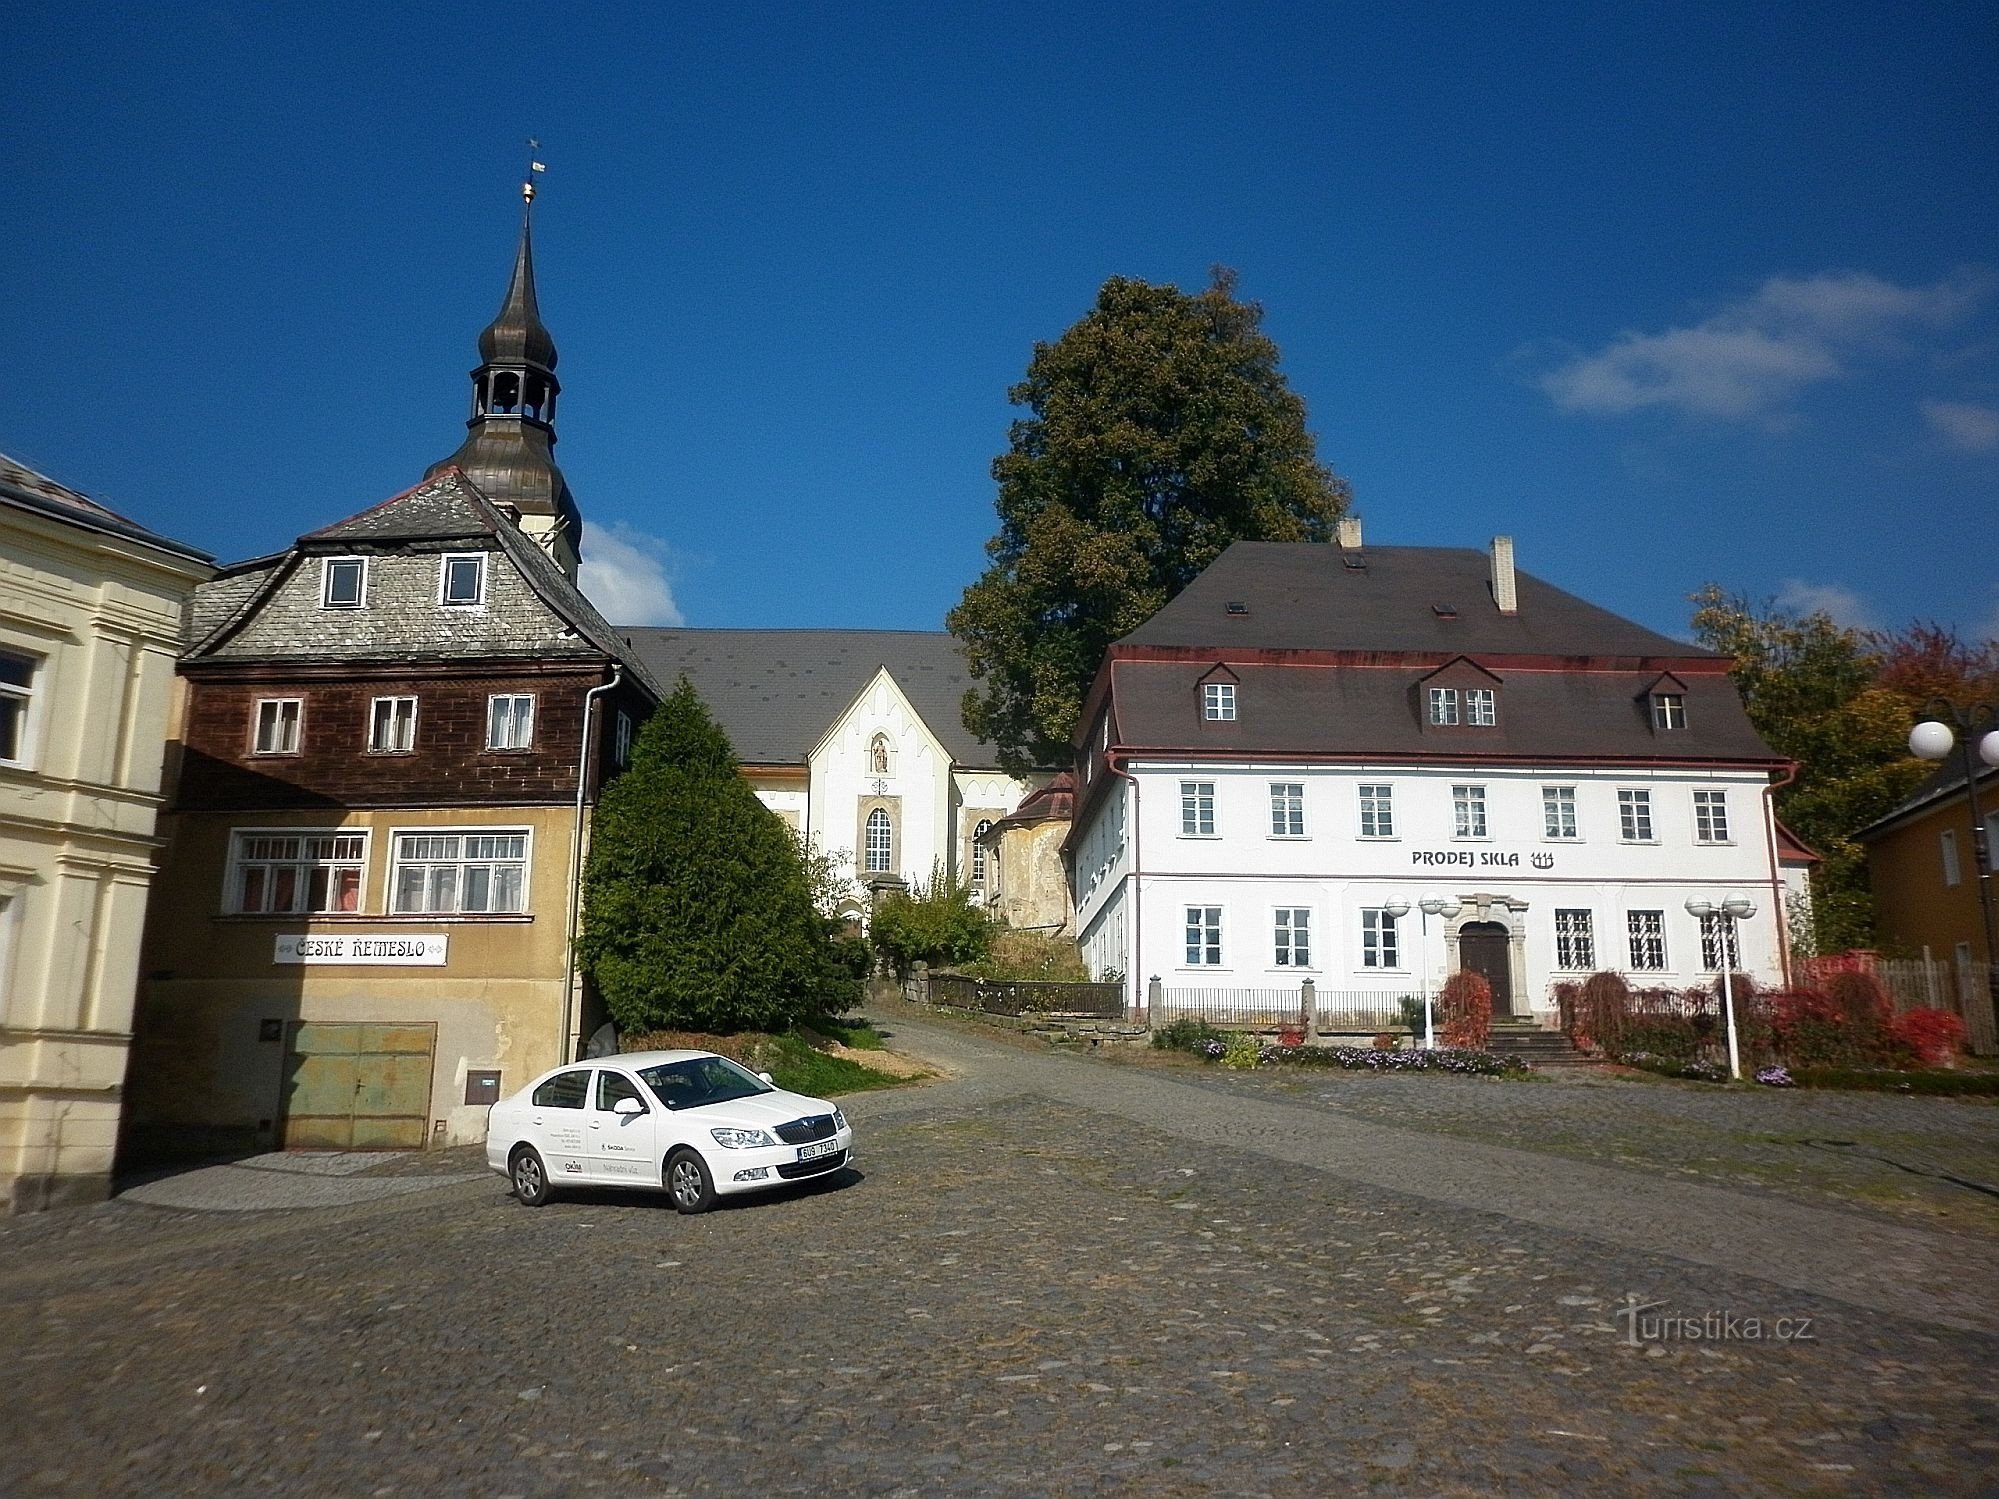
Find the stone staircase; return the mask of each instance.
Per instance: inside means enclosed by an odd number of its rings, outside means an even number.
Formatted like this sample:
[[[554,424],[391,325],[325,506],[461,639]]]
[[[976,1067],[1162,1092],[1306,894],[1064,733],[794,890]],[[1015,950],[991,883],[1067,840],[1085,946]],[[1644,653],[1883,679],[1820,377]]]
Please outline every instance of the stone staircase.
[[[1589,1059],[1579,1052],[1561,1031],[1544,1029],[1535,1022],[1526,1020],[1496,1020],[1492,1025],[1487,1050],[1498,1056],[1519,1058],[1535,1069],[1587,1065]]]

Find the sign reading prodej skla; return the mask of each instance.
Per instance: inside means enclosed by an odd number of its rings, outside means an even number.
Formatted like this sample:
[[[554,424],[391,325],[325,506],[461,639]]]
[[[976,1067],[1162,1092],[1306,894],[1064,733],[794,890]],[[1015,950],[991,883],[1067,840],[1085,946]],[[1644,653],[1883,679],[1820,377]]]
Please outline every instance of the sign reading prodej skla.
[[[274,962],[278,964],[325,964],[407,966],[442,966],[446,964],[448,933],[353,933],[332,935],[285,934],[276,937]]]

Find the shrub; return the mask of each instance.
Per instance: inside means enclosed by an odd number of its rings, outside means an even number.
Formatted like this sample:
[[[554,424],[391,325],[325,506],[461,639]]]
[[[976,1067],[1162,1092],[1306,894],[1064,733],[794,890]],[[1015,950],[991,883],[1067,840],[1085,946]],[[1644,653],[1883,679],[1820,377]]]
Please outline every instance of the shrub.
[[[1842,1008],[1823,992],[1800,988],[1770,997],[1768,1015],[1772,1049],[1790,1066],[1837,1065],[1853,1059],[1854,1049]]]
[[[1492,990],[1484,976],[1472,970],[1461,970],[1447,979],[1439,995],[1441,1015],[1440,1037],[1446,1047],[1461,1050],[1482,1051],[1490,1036],[1492,1008]]]
[[[1463,1075],[1525,1076],[1529,1069],[1520,1059],[1482,1052],[1451,1049],[1384,1049],[1352,1047],[1307,1047],[1295,1049],[1269,1048],[1262,1053],[1265,1062],[1376,1072],[1439,1072]]]
[[[1425,995],[1402,995],[1398,1002],[1401,1024],[1419,1044],[1426,1033],[1426,1004]]]
[[[1230,1034],[1224,1043],[1220,1060],[1225,1067],[1241,1070],[1254,1069],[1262,1059],[1264,1048],[1257,1036],[1244,1032]]]
[[[1663,1056],[1641,1050],[1634,1049],[1620,1053],[1618,1060],[1624,1065],[1667,1077],[1710,1082],[1726,1081],[1729,1075],[1727,1069],[1718,1063],[1700,1060],[1689,1060]]]
[[[971,887],[936,869],[929,885],[917,884],[909,892],[891,891],[878,900],[869,924],[869,939],[875,951],[904,977],[919,960],[934,966],[972,962],[987,956],[994,930],[988,914],[974,902]]]
[[[1570,1039],[1580,1048],[1612,1052],[1620,1045],[1630,1010],[1630,989],[1625,980],[1615,972],[1602,971],[1591,975],[1584,981],[1576,998],[1576,1016]]]
[[[1173,1021],[1154,1032],[1151,1041],[1151,1047],[1197,1053],[1208,1043],[1222,1040],[1224,1033],[1201,1017],[1184,1017]]]
[[[1682,1062],[1691,1062],[1698,1056],[1703,1040],[1692,1018],[1673,1014],[1652,1013],[1635,1016],[1626,1024],[1615,1052],[1621,1056],[1642,1052]]]
[[[1960,1018],[1952,1012],[1936,1008],[1916,1008],[1891,1021],[1891,1033],[1919,1063],[1928,1066],[1951,1066],[1965,1048],[1967,1039],[1965,1026]]]
[[[1791,1070],[1796,1084],[1802,1087],[1889,1091],[1938,1096],[1999,1096],[1999,1072],[1919,1071],[1841,1067],[1797,1067]]]
[[[1400,1047],[1401,1037],[1396,1032],[1384,1031],[1376,1034],[1372,1043],[1374,1049],[1383,1051],[1396,1050]]]
[[[1089,979],[1074,940],[1040,932],[998,927],[992,931],[988,955],[963,966],[961,971],[979,979],[1050,982],[1081,982]]]

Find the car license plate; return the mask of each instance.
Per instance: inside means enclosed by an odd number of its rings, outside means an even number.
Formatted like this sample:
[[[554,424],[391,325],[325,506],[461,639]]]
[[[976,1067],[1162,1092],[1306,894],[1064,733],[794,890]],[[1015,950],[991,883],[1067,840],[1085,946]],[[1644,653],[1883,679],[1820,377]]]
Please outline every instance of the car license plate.
[[[802,1162],[837,1153],[841,1148],[837,1140],[829,1140],[800,1146],[797,1159]]]

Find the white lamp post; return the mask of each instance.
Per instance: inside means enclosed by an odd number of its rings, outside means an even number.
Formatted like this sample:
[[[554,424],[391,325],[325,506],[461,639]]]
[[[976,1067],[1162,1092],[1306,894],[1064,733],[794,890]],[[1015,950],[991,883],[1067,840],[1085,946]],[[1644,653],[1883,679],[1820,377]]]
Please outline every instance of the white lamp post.
[[[1717,915],[1720,919],[1719,950],[1718,956],[1722,982],[1726,1030],[1731,1078],[1740,1081],[1741,1075],[1737,1029],[1732,993],[1732,969],[1739,954],[1736,923],[1755,914],[1755,904],[1742,894],[1732,894],[1719,904],[1695,898],[1686,900],[1685,909],[1698,920]]]
[[[1428,965],[1428,919],[1437,914],[1447,921],[1456,917],[1462,908],[1458,900],[1447,897],[1425,897],[1417,903],[1423,914],[1423,948],[1425,1016],[1425,1044],[1427,1049],[1435,1049],[1433,993]]]
[[[1925,710],[1928,717],[1914,726],[1907,742],[1913,755],[1928,761],[1941,761],[1958,748],[1973,824],[1973,851],[1988,969],[1995,991],[1999,991],[1999,940],[1995,940],[1995,921],[1992,896],[1993,857],[1977,791],[1977,769],[1972,762],[1974,738],[1978,758],[1988,766],[1999,767],[1999,709],[1988,703],[1961,708],[1937,698]],[[1964,737],[1953,734],[1953,725]]]
[[[1380,908],[1384,914],[1398,924],[1402,917],[1407,914],[1410,909],[1408,902],[1398,899],[1391,899]]]

